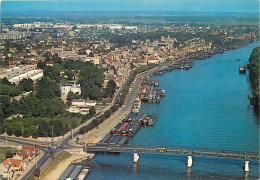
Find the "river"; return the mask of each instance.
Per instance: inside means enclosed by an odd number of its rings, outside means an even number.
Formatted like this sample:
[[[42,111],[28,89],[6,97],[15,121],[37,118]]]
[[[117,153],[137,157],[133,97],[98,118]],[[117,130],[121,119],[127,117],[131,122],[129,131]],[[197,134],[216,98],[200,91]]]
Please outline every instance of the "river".
[[[258,41],[241,48],[216,55],[211,58],[204,60],[195,61],[191,70],[174,70],[161,76],[156,76],[152,79],[158,79],[160,84],[159,88],[166,88],[166,97],[162,100],[160,104],[142,104],[141,112],[154,113],[158,114],[158,122],[151,128],[142,128],[129,143],[136,144],[179,146],[233,150],[237,150],[259,152],[259,120],[253,111],[253,107],[249,105],[249,101],[246,96],[251,93],[250,84],[245,74],[239,74],[239,65],[244,64],[248,64],[248,60],[253,48],[259,46],[260,42]],[[91,168],[91,172],[87,179],[93,180],[102,179],[124,179],[160,179],[164,180],[169,179],[246,179],[242,167],[245,164],[243,160],[222,159],[202,157],[194,157],[194,164],[191,170],[186,168],[187,156],[160,155],[150,154],[140,154],[140,159],[138,163],[134,165],[132,154],[122,153],[117,155],[109,154],[98,154],[88,163]],[[251,179],[259,179],[259,162],[255,161],[250,161],[250,171],[248,177]],[[242,60],[237,61],[238,58]]]

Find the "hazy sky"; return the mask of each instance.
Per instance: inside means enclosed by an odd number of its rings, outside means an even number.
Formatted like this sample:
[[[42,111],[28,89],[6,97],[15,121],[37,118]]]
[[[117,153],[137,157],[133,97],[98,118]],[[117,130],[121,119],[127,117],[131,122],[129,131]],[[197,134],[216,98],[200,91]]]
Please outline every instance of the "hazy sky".
[[[22,1],[24,0],[2,0],[2,11],[185,11],[208,12],[248,12],[259,13],[259,0],[75,0],[57,0],[53,1],[39,0],[38,1],[32,0]]]

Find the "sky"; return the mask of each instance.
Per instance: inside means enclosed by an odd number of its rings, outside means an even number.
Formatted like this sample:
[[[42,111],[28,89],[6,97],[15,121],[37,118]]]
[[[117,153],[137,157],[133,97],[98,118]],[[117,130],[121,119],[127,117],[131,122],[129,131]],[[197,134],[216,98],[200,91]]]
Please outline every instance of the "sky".
[[[1,10],[2,12],[11,11],[71,11],[177,11],[202,12],[238,12],[259,13],[259,0],[48,0],[50,1],[42,0],[26,0],[28,1],[20,0],[2,0]]]

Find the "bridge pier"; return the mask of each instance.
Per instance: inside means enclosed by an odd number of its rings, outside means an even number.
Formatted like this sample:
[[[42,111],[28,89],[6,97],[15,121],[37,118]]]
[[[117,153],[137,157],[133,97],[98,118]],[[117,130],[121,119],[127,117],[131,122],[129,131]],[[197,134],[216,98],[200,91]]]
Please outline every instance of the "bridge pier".
[[[187,167],[192,167],[193,165],[193,157],[190,155],[188,155]]]
[[[137,163],[139,159],[139,154],[137,153],[133,153],[134,155],[134,160],[133,158],[134,163]]]
[[[245,164],[244,169],[245,172],[249,172],[250,168],[249,170],[249,160],[245,160]]]

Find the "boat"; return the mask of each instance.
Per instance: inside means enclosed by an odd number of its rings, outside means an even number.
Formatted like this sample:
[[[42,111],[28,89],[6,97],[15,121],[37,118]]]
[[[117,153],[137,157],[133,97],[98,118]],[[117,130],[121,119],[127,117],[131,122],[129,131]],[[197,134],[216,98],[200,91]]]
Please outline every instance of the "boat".
[[[137,113],[138,113],[141,107],[141,100],[138,98],[134,100],[134,104],[132,108],[132,112]]]
[[[158,93],[156,96],[156,103],[159,104],[160,102],[160,95]]]
[[[239,68],[239,73],[245,74],[246,73],[246,69],[244,65],[240,65]]]
[[[161,97],[164,97],[165,95],[165,90],[163,88],[160,93]]]
[[[87,176],[90,172],[90,168],[88,167],[84,167],[81,172],[78,176],[76,180],[86,180]]]
[[[238,58],[235,60],[239,61],[242,59]]]

